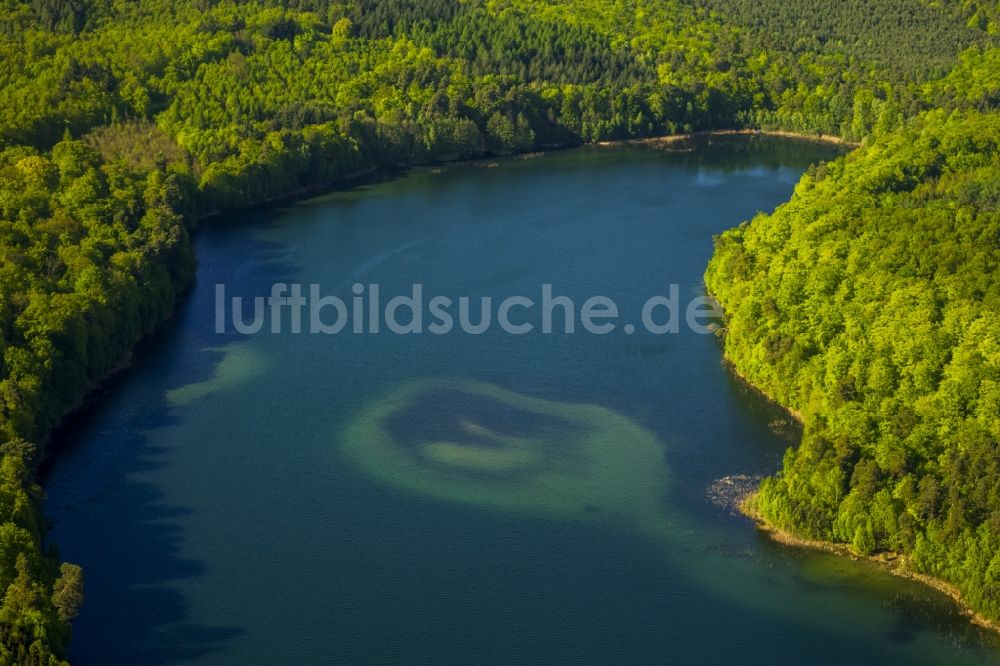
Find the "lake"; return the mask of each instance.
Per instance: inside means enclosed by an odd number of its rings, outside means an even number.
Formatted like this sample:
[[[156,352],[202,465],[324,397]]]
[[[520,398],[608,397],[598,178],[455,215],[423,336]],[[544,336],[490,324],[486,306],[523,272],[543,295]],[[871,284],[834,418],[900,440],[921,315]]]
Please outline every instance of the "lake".
[[[822,144],[762,137],[713,137],[666,149],[647,146],[593,147],[524,158],[415,169],[395,178],[359,183],[311,200],[212,220],[197,231],[198,283],[164,331],[140,347],[132,368],[109,384],[97,406],[74,421],[45,480],[46,510],[61,557],[86,568],[86,602],[75,627],[70,656],[76,664],[800,664],[1000,664],[997,639],[966,622],[948,598],[868,564],[774,545],[743,518],[709,500],[709,486],[723,475],[772,473],[797,435],[782,412],[736,380],[722,364],[719,341],[684,324],[675,334],[622,325],[638,321],[646,299],[675,292],[682,306],[700,296],[714,235],[788,199],[802,171],[837,152]],[[579,308],[589,297],[604,295],[620,309],[619,326],[611,333],[566,332],[557,309],[554,331],[433,334],[353,333],[350,324],[337,334],[277,333],[216,332],[217,284],[246,303],[270,294],[274,283],[313,285],[353,306],[352,285],[377,285],[383,303],[420,285],[426,297],[529,297],[538,303],[508,311],[517,324],[538,317],[543,284]]]

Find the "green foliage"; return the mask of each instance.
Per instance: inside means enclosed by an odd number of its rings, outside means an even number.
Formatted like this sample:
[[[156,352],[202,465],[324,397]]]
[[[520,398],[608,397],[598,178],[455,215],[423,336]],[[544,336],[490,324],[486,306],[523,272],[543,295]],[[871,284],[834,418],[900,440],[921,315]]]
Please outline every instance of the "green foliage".
[[[80,566],[64,562],[60,567],[60,576],[55,582],[53,589],[52,601],[58,612],[60,620],[67,622],[76,617],[83,602],[83,572]]]
[[[0,337],[3,349],[0,374],[0,589],[8,591],[0,609],[0,663],[49,663],[68,640],[68,622],[79,607],[81,574],[70,565],[63,565],[62,577],[42,550],[43,533],[37,513],[39,494],[30,471],[38,460],[35,448],[24,441],[43,441],[50,430],[100,378],[112,370],[142,335],[152,330],[172,308],[176,293],[192,275],[193,264],[186,232],[176,209],[177,196],[189,174],[164,167],[132,168],[123,161],[107,162],[83,141],[66,141],[56,144],[49,155],[24,146],[0,151],[0,314]]]
[[[959,51],[984,42],[980,27],[974,27],[938,3],[923,2],[919,0],[697,0],[700,4],[728,17],[751,31],[754,41],[769,50],[787,50],[799,53],[843,53],[851,57],[878,63],[897,74],[908,72],[927,73],[936,69],[941,73],[947,72]]]
[[[973,562],[965,589],[986,609],[996,598],[997,491],[985,481],[962,485],[969,469],[994,470],[985,442],[995,442],[1000,380],[991,374],[995,327],[981,312],[997,298],[987,249],[997,242],[983,216],[999,200],[993,163],[984,162],[987,122],[977,115],[930,116],[919,122],[942,128],[942,139],[912,127],[892,138],[906,120],[932,108],[989,111],[1000,101],[995,1],[719,2],[712,0],[222,0],[10,0],[0,8],[0,476],[0,663],[50,663],[62,651],[81,598],[82,573],[45,553],[33,475],[51,428],[167,314],[194,271],[185,220],[327,185],[359,172],[604,140],[747,126],[877,140],[862,156],[821,167],[804,180],[792,205],[811,225],[799,231],[791,211],[721,239],[713,287],[748,311],[731,319],[730,355],[748,366],[752,379],[782,402],[817,416],[801,448],[786,456],[786,475],[765,483],[761,509],[780,524],[854,543],[860,551],[891,547],[909,551],[924,570],[936,571],[957,556]],[[878,319],[857,296],[872,282],[901,318]],[[800,258],[780,254],[793,232],[818,241]],[[878,272],[899,276],[895,282],[868,281],[858,267],[876,259]],[[821,191],[834,208],[812,207]],[[962,437],[963,448],[943,444]]]
[[[935,111],[916,118],[900,131],[880,136],[862,149],[804,175],[792,200],[771,214],[720,236],[705,280],[727,311],[725,353],[744,375],[779,402],[803,414],[805,429],[802,445],[786,454],[782,473],[762,485],[757,509],[779,527],[815,538],[850,543],[857,552],[894,551],[908,555],[916,569],[956,584],[973,607],[996,620],[1000,615],[1000,284],[996,279],[1000,247],[1000,115]]]

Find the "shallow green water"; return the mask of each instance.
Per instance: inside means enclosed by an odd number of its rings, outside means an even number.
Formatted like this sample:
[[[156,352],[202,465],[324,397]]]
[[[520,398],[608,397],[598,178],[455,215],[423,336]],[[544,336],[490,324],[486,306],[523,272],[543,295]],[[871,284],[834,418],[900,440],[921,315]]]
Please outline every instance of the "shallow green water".
[[[711,252],[711,236],[785,200],[808,163],[832,156],[829,148],[797,142],[732,137],[701,142],[693,152],[593,148],[487,165],[417,170],[397,179],[355,187],[296,205],[215,223],[198,232],[199,284],[167,330],[139,353],[134,369],[114,385],[93,415],[76,424],[46,482],[53,535],[64,557],[87,568],[87,601],[75,628],[72,656],[78,664],[513,664],[959,664],[1000,663],[997,641],[964,622],[947,598],[861,563],[773,546],[746,522],[709,502],[706,487],[721,475],[774,471],[788,442],[774,433],[781,414],[735,382],[722,365],[716,340],[682,328],[679,334],[505,334],[495,328],[481,335],[319,335],[214,333],[214,284],[225,283],[230,296],[267,296],[273,282],[317,283],[347,300],[352,283],[379,283],[386,300],[421,282],[427,294],[538,298],[543,282],[578,302],[598,293],[616,300],[623,320],[637,322],[643,301],[677,283],[683,302],[701,293],[701,275]]]

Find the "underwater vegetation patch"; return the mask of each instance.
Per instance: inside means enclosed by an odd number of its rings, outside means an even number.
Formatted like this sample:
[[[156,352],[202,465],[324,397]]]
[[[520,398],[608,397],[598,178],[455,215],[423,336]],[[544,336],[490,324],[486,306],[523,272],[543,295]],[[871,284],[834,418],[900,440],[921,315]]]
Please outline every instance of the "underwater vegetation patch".
[[[664,497],[669,484],[663,446],[653,434],[618,413],[598,405],[565,403],[521,394],[488,383],[444,378],[406,382],[362,410],[344,431],[341,442],[343,452],[370,475],[386,484],[436,498],[499,510],[515,511],[550,517],[581,520],[610,519],[641,522],[664,513]]]

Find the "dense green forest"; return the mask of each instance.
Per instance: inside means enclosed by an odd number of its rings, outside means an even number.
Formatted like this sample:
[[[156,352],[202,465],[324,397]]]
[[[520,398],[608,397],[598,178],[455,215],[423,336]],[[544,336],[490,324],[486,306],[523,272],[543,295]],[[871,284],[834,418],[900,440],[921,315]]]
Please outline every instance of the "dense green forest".
[[[762,2],[758,0],[698,0],[700,4],[751,30],[756,43],[769,50],[777,49],[799,53],[844,53],[876,63],[888,71],[902,74],[907,72],[942,73],[948,69],[959,52],[982,41],[977,29],[962,22],[943,20],[939,9],[930,5],[901,0],[882,0],[873,12],[873,3],[863,0],[815,0],[811,2]],[[899,39],[901,29],[908,33],[908,39]]]
[[[805,431],[801,446],[786,453],[783,473],[763,483],[753,507],[776,526],[812,538],[847,543],[862,555],[884,550],[904,554],[914,570],[954,583],[971,606],[991,618],[1000,618],[1000,280],[1000,114],[931,112],[910,121],[903,130],[880,136],[860,150],[804,175],[789,203],[719,237],[706,284],[727,310],[726,355],[749,381],[803,417]]]
[[[322,187],[370,170],[635,137],[734,127],[772,128],[874,141],[864,152],[810,174],[790,207],[722,240],[711,286],[732,311],[727,348],[735,363],[778,400],[839,424],[841,404],[807,381],[837,335],[850,330],[829,380],[860,423],[838,465],[864,492],[845,481],[814,510],[801,503],[810,486],[789,483],[817,470],[816,488],[833,460],[817,442],[841,441],[812,424],[800,454],[789,454],[785,475],[765,485],[762,500],[770,517],[791,529],[848,540],[865,549],[891,547],[913,552],[922,569],[961,583],[976,606],[996,613],[996,569],[957,561],[996,536],[996,476],[979,457],[996,448],[995,366],[977,360],[996,331],[994,269],[996,192],[993,108],[1000,100],[997,3],[984,0],[718,3],[713,0],[316,0],[216,2],[208,0],[1,0],[0,10],[0,451],[0,663],[59,663],[82,595],[82,572],[46,545],[35,474],[51,429],[167,315],[194,274],[189,232],[204,215]],[[743,308],[764,307],[748,287],[766,267],[792,261],[771,245],[737,252],[742,235],[788,234],[828,201],[869,214],[849,223],[874,225],[861,243],[897,243],[876,269],[893,291],[903,270],[934,284],[934,296],[917,311],[947,325],[917,328],[933,365],[913,388],[901,382],[919,348],[895,352],[878,396],[867,393],[868,369],[888,360],[860,355],[855,341],[870,339],[851,310],[826,320],[823,309],[791,310],[813,284],[795,272],[767,274],[775,291],[765,311],[779,337],[740,324]],[[810,226],[822,258],[868,256],[832,218],[829,239]],[[891,495],[892,527],[884,494],[906,480],[933,507],[903,519],[910,495]],[[821,280],[824,299],[850,280],[869,282],[857,260]],[[954,372],[962,403],[909,400],[943,391],[953,355],[966,364]],[[968,341],[961,331],[990,302],[993,314]],[[877,434],[899,420],[896,440]],[[935,428],[962,438],[937,440]]]

